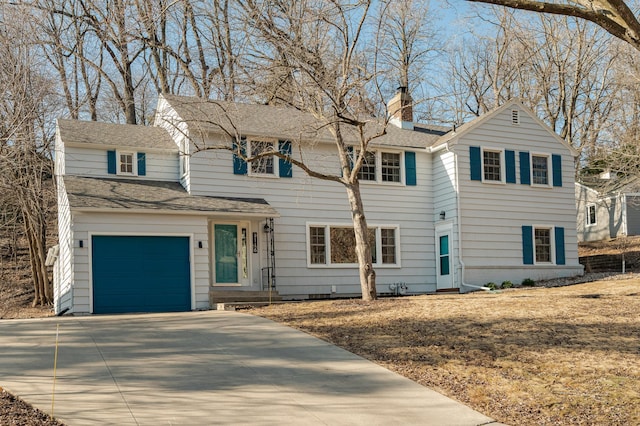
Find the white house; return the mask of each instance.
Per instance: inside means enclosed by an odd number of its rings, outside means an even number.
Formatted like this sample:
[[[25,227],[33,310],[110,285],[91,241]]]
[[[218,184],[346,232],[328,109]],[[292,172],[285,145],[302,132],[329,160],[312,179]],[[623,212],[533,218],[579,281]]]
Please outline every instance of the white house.
[[[637,178],[633,177],[622,181],[602,184],[593,183],[589,186],[581,183],[575,183],[575,191],[577,214],[577,236],[579,242],[588,241],[597,241],[611,239],[623,236],[631,236],[640,235],[640,186]]]
[[[90,313],[174,311],[210,308],[210,296],[228,290],[254,291],[274,288],[286,299],[357,296],[361,291],[353,251],[353,233],[346,193],[340,184],[313,178],[290,163],[270,156],[249,164],[234,156],[232,146],[253,154],[273,148],[306,162],[313,170],[334,174],[340,171],[335,144],[312,116],[292,109],[262,105],[234,104],[167,95],[159,98],[154,127],[58,120],[56,144],[56,170],[59,204],[59,250],[54,272],[55,307],[57,312]],[[378,294],[430,293],[443,290],[470,291],[491,281],[540,279],[581,274],[576,241],[573,159],[577,153],[519,102],[514,100],[453,131],[412,123],[410,115],[394,117],[386,135],[376,140],[359,178],[372,242]],[[406,94],[399,94],[390,103],[406,101]]]

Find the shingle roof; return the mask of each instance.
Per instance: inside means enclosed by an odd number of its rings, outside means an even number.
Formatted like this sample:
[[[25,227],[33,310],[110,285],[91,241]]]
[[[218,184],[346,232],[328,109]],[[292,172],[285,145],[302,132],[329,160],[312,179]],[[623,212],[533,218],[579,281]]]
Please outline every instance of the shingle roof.
[[[217,214],[235,214],[248,216],[269,217],[278,217],[279,213],[263,199],[251,199],[220,197],[198,196],[191,195],[177,182],[155,181],[128,179],[116,179],[70,176],[63,177],[71,208],[83,210],[104,209],[157,211],[166,211]]]
[[[184,122],[188,122],[192,129],[227,134],[231,136],[239,135],[265,137],[311,142],[316,141],[333,141],[332,136],[325,123],[309,113],[288,107],[254,104],[234,103],[171,95],[162,95]],[[423,148],[431,145],[446,132],[443,128],[418,125],[414,131],[398,128],[392,125],[387,125],[387,134],[372,141],[372,145]],[[381,123],[373,120],[367,124],[367,131],[371,133],[381,130]],[[358,140],[356,133],[347,131],[344,135],[347,142],[355,144]]]
[[[91,144],[118,147],[130,147],[151,149],[174,150],[179,150],[168,132],[163,128],[138,125],[118,124],[106,123],[91,121],[85,121],[65,119],[58,119],[58,127],[62,141],[67,145],[80,144]]]

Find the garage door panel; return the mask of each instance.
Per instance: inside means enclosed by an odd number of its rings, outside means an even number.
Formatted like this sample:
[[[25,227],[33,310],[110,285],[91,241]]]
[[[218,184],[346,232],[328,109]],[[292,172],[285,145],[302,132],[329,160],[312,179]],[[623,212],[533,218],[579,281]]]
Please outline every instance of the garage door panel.
[[[157,312],[184,311],[191,309],[189,237],[148,236],[94,236],[92,240],[93,294],[94,313]]]

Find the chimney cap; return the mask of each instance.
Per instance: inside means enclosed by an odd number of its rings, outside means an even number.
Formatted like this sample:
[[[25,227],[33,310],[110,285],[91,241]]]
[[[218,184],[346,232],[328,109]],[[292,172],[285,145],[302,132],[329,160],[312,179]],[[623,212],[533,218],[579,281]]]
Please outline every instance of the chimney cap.
[[[398,92],[403,93],[407,93],[408,89],[408,87],[406,86],[399,86],[397,89]]]

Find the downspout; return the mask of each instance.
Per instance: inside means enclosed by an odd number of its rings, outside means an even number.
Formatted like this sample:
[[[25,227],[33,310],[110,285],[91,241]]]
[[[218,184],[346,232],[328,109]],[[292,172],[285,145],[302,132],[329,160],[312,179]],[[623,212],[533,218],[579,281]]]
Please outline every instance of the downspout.
[[[457,153],[454,152],[455,182],[457,217],[458,239],[458,252],[459,262],[461,266],[461,286],[476,290],[491,291],[491,288],[469,284],[465,282],[465,264],[463,258],[462,232],[461,219],[460,195],[459,178],[459,173],[457,157]]]

